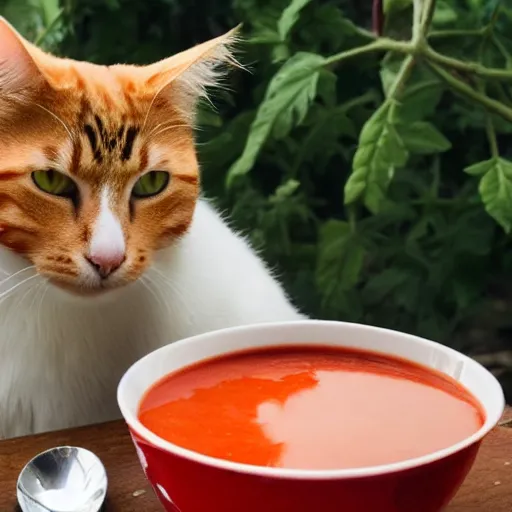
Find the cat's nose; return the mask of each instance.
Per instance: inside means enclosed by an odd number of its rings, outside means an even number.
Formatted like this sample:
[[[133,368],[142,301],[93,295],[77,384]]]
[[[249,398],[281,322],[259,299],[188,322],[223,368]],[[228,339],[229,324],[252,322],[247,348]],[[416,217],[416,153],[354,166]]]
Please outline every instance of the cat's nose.
[[[125,254],[122,252],[114,252],[116,253],[102,254],[91,254],[85,257],[87,260],[96,271],[102,279],[106,278],[115,271],[122,265],[125,260]]]

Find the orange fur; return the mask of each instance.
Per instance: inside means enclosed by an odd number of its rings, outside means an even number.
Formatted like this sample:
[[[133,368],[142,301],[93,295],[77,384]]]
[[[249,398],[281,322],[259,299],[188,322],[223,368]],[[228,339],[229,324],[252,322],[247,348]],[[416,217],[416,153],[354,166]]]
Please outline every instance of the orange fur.
[[[199,176],[193,136],[193,113],[196,101],[206,86],[214,85],[216,64],[232,61],[227,46],[232,37],[231,33],[160,62],[146,67],[120,65],[107,67],[55,57],[45,53],[21,38],[7,22],[0,17],[0,243],[23,255],[34,263],[39,272],[64,287],[75,287],[80,261],[86,253],[95,221],[99,213],[101,187],[107,185],[113,196],[114,213],[121,224],[127,245],[124,278],[125,283],[137,279],[150,263],[153,252],[184,234],[190,225],[199,190]],[[71,176],[80,187],[80,204],[77,209],[70,200],[45,194],[35,186],[31,178],[32,171],[54,169]],[[148,170],[164,170],[171,173],[171,183],[163,193],[153,198],[130,202],[130,192],[136,180]]]

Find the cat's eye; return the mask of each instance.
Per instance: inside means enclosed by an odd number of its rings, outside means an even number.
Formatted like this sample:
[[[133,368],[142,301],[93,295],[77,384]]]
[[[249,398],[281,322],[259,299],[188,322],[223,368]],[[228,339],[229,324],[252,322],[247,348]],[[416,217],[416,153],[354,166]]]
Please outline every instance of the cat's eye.
[[[55,170],[50,169],[50,170],[32,172],[32,179],[36,186],[42,191],[52,195],[73,199],[77,194],[78,189],[76,183],[66,175]]]
[[[168,172],[162,171],[150,171],[142,176],[135,184],[132,191],[132,197],[139,199],[151,197],[158,195],[166,189],[170,180],[170,176]]]

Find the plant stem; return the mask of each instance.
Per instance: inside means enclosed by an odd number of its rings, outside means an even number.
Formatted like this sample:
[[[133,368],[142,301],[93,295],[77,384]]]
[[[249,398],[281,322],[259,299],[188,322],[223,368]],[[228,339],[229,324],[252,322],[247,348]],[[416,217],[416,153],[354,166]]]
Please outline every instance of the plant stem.
[[[499,152],[495,128],[493,123],[492,118],[489,112],[486,112],[486,132],[492,157],[497,159],[499,156]]]
[[[37,37],[34,41],[33,45],[40,46],[44,42],[47,37],[51,32],[55,26],[61,19],[63,15],[64,11],[62,8],[54,18]]]
[[[439,86],[439,81],[436,79],[431,79],[431,80],[420,82],[413,85],[409,86],[406,92],[405,97],[411,97],[419,92],[425,90],[423,89],[438,88]]]
[[[410,44],[385,38],[381,38],[373,42],[363,46],[354,48],[334,55],[325,59],[323,66],[329,66],[354,57],[367,53],[379,51],[395,51],[403,53],[412,53],[412,48]]]
[[[415,64],[415,60],[413,55],[408,55],[405,59],[402,64],[395,80],[393,84],[390,89],[388,96],[387,101],[396,99],[403,89],[407,80],[409,77],[413,69]]]
[[[483,78],[503,80],[508,80],[512,81],[512,70],[496,68],[488,68],[476,62],[466,62],[450,57],[443,55],[429,47],[424,50],[424,56],[432,61],[447,67],[463,72],[474,74]]]
[[[324,62],[324,66],[328,66],[367,53],[380,51],[387,52],[396,52],[409,55],[415,53],[425,57],[429,60],[446,67],[463,72],[472,74],[484,78],[508,81],[512,81],[512,69],[489,68],[476,62],[465,62],[439,53],[428,46],[417,48],[414,43],[408,42],[397,41],[387,38],[380,38],[366,45],[350,49],[327,58]]]
[[[365,29],[361,27],[355,26],[356,33],[365,38],[375,40],[377,39],[377,36],[372,31]]]
[[[485,31],[485,29],[456,29],[452,30],[431,31],[428,35],[428,39],[436,39],[456,37],[481,37]]]
[[[491,40],[494,45],[498,50],[506,61],[506,67],[508,68],[512,68],[512,55],[508,51],[503,44],[495,34],[493,33],[491,36]]]
[[[426,39],[434,14],[436,6],[436,0],[424,0],[424,4],[421,21],[419,32],[421,38]]]
[[[378,101],[378,94],[375,90],[371,90],[360,96],[347,101],[343,103],[337,107],[339,111],[347,112],[353,108],[358,106],[363,105],[372,101]]]
[[[412,37],[412,41],[416,44],[420,40],[421,36],[420,27],[421,29],[422,9],[422,0],[413,0],[413,18]]]
[[[498,0],[495,5],[493,11],[491,15],[490,23],[491,29],[493,29],[497,22],[499,17],[502,1],[503,0]]]
[[[496,94],[499,100],[503,103],[511,107],[512,107],[512,100],[508,95],[504,87],[502,82],[493,82],[495,83],[491,84],[494,88],[496,92]]]
[[[486,133],[492,157],[496,159],[499,157],[499,149],[498,147],[496,133],[492,117],[488,110],[485,110],[485,125]],[[485,51],[487,46],[491,40],[493,33],[495,19],[495,15],[493,12],[493,21],[489,24],[480,44],[478,54],[479,61],[485,66]],[[487,83],[481,79],[477,86],[479,92],[486,96],[487,93]]]
[[[506,120],[512,122],[512,108],[507,107],[501,103],[475,90],[462,81],[458,79],[441,67],[434,63],[427,60],[427,63],[436,74],[447,83],[447,84],[454,92],[463,97],[470,99],[484,107],[489,111],[497,114]]]

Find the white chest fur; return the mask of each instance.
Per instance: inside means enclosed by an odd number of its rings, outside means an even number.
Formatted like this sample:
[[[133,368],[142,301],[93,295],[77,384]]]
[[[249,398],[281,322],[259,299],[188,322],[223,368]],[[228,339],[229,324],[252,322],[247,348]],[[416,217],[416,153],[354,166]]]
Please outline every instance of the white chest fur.
[[[37,286],[29,289],[31,282],[27,282],[6,298],[0,298],[0,437],[8,437],[107,420],[118,416],[115,394],[118,381],[124,372],[134,361],[155,348],[182,338],[225,327],[260,322],[296,319],[302,317],[289,302],[280,286],[245,241],[231,231],[209,205],[200,201],[189,233],[177,244],[158,253],[154,266],[141,281],[101,298],[74,298],[50,286]],[[26,265],[20,258],[0,248],[0,268],[11,274]],[[0,296],[9,286],[0,287]]]

